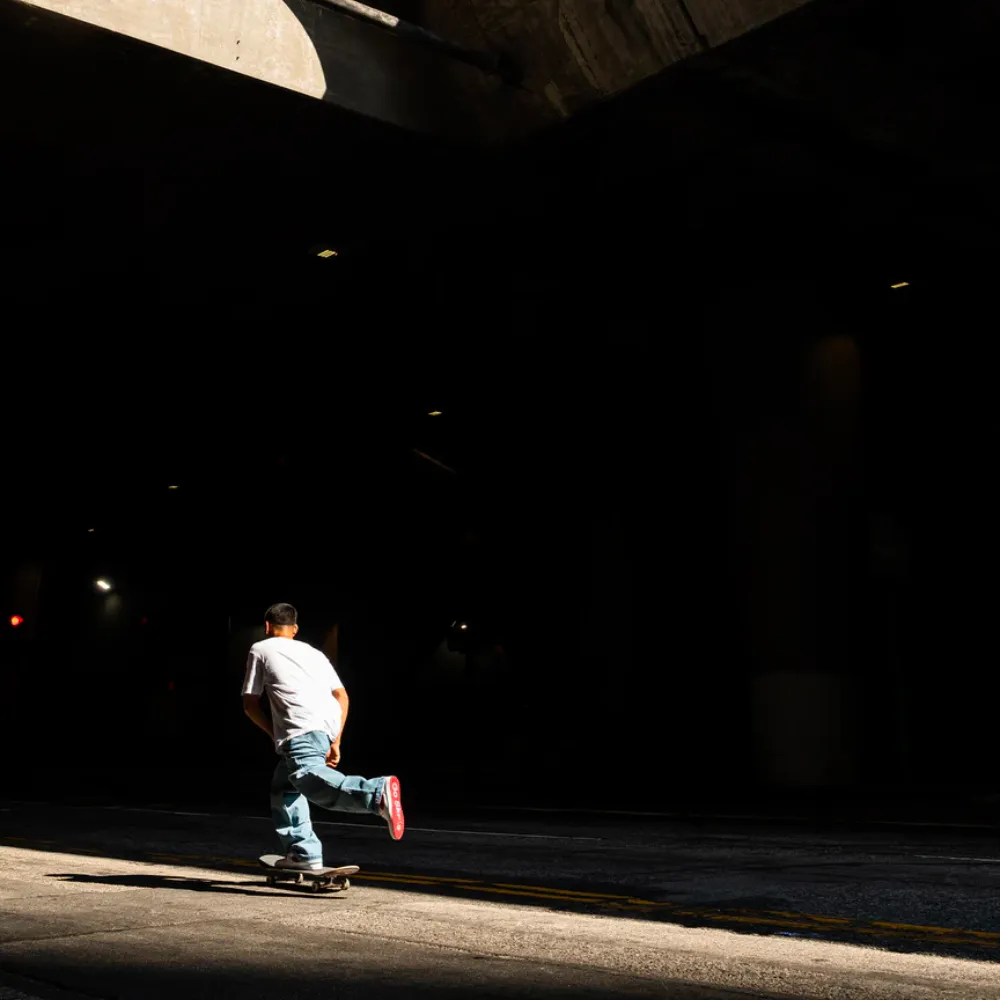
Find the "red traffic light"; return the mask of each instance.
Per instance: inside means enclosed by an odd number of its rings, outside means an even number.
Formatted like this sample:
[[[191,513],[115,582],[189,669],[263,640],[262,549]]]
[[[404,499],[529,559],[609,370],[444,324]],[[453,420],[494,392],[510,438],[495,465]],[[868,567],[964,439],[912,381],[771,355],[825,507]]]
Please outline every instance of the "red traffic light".
[[[21,625],[24,620],[22,616],[18,615],[12,615],[9,620],[12,627],[17,627]]]

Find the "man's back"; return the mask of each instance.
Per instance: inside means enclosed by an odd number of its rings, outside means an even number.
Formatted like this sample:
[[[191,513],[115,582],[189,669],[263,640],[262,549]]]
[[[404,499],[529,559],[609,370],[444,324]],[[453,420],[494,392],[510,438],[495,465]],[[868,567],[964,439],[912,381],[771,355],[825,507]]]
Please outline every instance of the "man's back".
[[[321,651],[302,641],[275,635],[254,644],[249,652],[243,694],[268,694],[271,707],[276,747],[290,737],[317,730],[325,732],[334,740],[339,733],[341,725],[341,709],[332,691],[344,687],[334,667]]]

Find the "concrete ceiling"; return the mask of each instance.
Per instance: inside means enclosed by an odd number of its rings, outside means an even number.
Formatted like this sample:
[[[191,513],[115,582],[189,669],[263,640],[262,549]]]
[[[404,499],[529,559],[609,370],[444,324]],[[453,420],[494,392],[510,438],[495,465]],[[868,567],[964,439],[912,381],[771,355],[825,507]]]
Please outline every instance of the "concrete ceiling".
[[[539,117],[566,117],[600,99],[613,95],[691,56],[711,50],[802,5],[807,0],[470,0],[426,0],[418,7],[410,5],[409,15],[443,34],[469,46],[507,53],[518,69],[522,88],[539,101],[534,110]],[[406,3],[397,3],[397,10],[406,11]]]
[[[0,3],[0,82],[8,95],[2,148],[9,207],[3,235],[12,273],[32,287],[74,287],[76,294],[126,315],[125,304],[153,290],[162,297],[153,318],[180,301],[198,300],[219,316],[237,308],[253,319],[262,296],[290,315],[304,302],[375,300],[382,316],[392,303],[396,328],[413,319],[405,295],[426,296],[433,280],[447,303],[474,302],[493,321],[532,282],[549,280],[557,269],[576,282],[593,269],[682,263],[688,275],[705,263],[747,273],[785,261],[870,259],[888,272],[905,270],[905,259],[995,247],[998,212],[988,98],[1000,32],[992,8],[966,0],[949,5],[949,44],[943,44],[940,18],[923,7],[908,8],[904,18],[889,0],[817,0],[629,87],[656,60],[606,62],[603,83],[571,59],[555,74],[555,50],[523,33],[526,101],[542,101],[531,80],[555,79],[571,119],[488,155],[467,145],[416,135],[150,47],[125,50],[116,36],[39,11],[28,27],[7,15],[20,5]],[[690,9],[699,34],[713,46],[748,23],[748,13],[720,6]],[[331,267],[310,252],[328,240],[347,252]],[[528,6],[503,8],[511,24],[528,25]]]
[[[931,7],[908,7],[903,17],[896,3],[855,0],[815,0],[800,9],[578,112],[573,119],[517,147],[483,186],[484,191],[514,193],[499,210],[513,236],[496,257],[518,260],[518,273],[538,287],[568,273],[591,292],[602,286],[634,287],[638,275],[652,273],[656,283],[675,280],[692,290],[692,279],[717,288],[720,281],[857,271],[883,279],[958,268],[981,272],[1000,241],[1000,197],[990,120],[995,54],[1000,46],[1000,21],[995,8],[966,0],[949,5],[948,44],[942,44],[942,20]]]

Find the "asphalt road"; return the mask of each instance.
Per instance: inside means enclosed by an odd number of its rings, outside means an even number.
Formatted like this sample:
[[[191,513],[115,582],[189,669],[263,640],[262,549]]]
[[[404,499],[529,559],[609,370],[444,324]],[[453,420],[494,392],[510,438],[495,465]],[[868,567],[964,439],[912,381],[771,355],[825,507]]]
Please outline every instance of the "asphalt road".
[[[711,829],[655,822],[446,821],[412,815],[405,840],[392,843],[382,823],[360,819],[319,825],[330,864],[357,864],[363,867],[347,894],[321,895],[267,887],[253,859],[275,847],[266,817],[5,803],[0,812],[0,991],[45,997],[55,987],[90,997],[207,999],[235,992],[253,998],[410,996],[432,991],[447,998],[605,996],[711,1000],[733,997],[867,998],[1000,997],[1000,850],[992,841],[915,832],[912,836],[813,833],[728,827]]]

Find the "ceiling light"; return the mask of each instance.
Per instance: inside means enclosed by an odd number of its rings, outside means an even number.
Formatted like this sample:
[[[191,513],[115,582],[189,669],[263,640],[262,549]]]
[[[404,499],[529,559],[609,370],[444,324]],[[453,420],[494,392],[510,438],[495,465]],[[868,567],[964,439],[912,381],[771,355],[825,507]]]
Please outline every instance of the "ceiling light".
[[[436,410],[434,411],[430,411],[427,415],[434,417],[442,415],[442,411]]]
[[[177,485],[168,485],[167,489],[171,490],[175,490],[179,488]]]
[[[98,579],[95,583],[98,589],[106,592],[111,590],[111,584],[106,580],[102,579]]]
[[[904,281],[905,282],[900,282],[892,285],[891,288],[895,290],[896,289],[904,288],[909,286],[909,283]]]
[[[339,256],[338,252],[332,249],[325,249],[318,252],[317,256],[323,258],[327,258]]]

